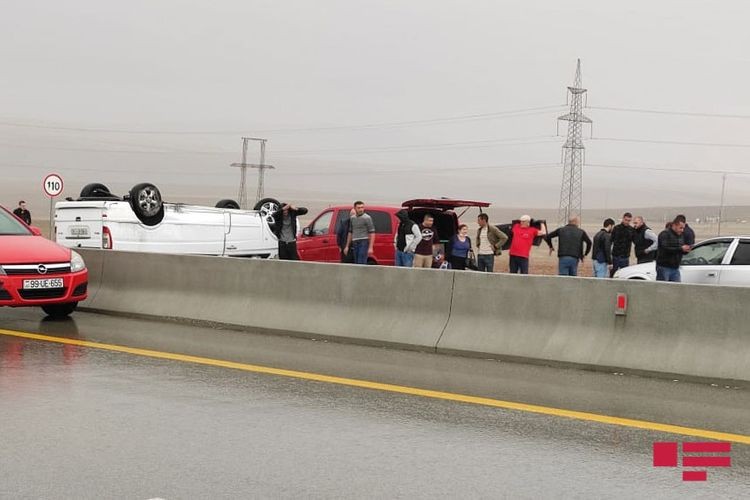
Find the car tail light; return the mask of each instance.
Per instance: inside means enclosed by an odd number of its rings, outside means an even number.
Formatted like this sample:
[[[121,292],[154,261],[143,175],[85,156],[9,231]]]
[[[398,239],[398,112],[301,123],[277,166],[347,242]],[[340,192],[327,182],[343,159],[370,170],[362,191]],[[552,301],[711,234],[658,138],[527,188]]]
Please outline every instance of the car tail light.
[[[107,226],[103,226],[102,235],[102,248],[105,249],[112,249],[113,247],[113,242],[110,230]]]

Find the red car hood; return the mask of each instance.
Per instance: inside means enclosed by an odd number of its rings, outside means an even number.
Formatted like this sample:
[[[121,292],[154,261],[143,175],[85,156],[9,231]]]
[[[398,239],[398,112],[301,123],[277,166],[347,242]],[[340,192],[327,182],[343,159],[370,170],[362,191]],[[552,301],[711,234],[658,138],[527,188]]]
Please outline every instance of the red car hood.
[[[71,251],[45,238],[39,236],[23,235],[16,236],[12,235],[0,235],[0,264],[25,264],[58,263],[69,262],[71,257]]]

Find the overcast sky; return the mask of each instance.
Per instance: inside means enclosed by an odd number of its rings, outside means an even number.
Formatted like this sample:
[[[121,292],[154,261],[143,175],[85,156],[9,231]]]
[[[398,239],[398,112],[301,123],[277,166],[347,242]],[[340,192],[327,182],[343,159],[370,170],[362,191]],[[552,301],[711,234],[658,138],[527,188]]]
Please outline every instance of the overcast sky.
[[[635,170],[633,166],[750,172],[750,5],[742,1],[564,1],[326,0],[310,1],[66,0],[0,0],[0,173],[0,203],[12,206],[19,196],[41,206],[41,177],[56,170],[66,179],[66,195],[75,196],[85,182],[100,181],[121,193],[142,180],[159,184],[166,198],[236,198],[239,173],[228,164],[239,159],[242,134],[268,138],[268,161],[278,168],[267,176],[266,194],[288,199],[331,201],[395,201],[425,196],[476,198],[511,207],[556,207],[559,201],[561,137],[556,137],[556,117],[565,113],[566,87],[572,83],[577,58],[581,58],[594,139],[586,141],[588,164],[584,172],[584,206],[589,208],[717,204],[721,186],[720,174]],[[727,204],[748,204],[750,175],[728,177]],[[604,110],[599,107],[738,115],[746,118],[684,116]],[[713,146],[613,141],[609,139],[709,143]],[[254,198],[255,174],[250,177],[250,197]]]

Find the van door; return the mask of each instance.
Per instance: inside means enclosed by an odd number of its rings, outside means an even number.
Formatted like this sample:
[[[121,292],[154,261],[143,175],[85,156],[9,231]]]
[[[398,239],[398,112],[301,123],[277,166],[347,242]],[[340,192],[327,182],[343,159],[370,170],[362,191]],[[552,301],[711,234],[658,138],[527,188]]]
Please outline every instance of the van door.
[[[336,236],[334,233],[334,210],[330,209],[323,212],[315,219],[309,227],[309,235],[304,237],[305,244],[297,246],[301,259],[306,261],[327,262],[339,262],[340,258],[339,251],[336,242]]]
[[[375,229],[374,256],[376,263],[380,265],[395,265],[395,249],[394,240],[395,232],[398,228],[398,224],[394,222],[395,216],[386,211],[378,210],[366,210],[366,213],[372,218]]]
[[[247,256],[259,254],[261,250],[266,247],[263,243],[262,219],[255,213],[251,213],[237,211],[233,212],[226,212],[224,217],[228,217],[230,221],[230,231],[226,234],[225,247],[225,255],[232,256]]]
[[[68,248],[79,248],[102,249],[102,220],[105,209],[105,201],[93,201],[91,202],[60,202],[55,205],[54,233],[57,243]]]

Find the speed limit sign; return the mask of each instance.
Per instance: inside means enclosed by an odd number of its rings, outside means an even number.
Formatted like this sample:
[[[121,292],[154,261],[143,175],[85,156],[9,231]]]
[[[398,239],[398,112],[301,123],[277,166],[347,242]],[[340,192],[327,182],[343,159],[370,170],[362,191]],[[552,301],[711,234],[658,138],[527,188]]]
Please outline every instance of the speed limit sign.
[[[48,174],[44,179],[43,184],[43,188],[45,193],[48,197],[53,198],[59,196],[63,191],[64,186],[63,179],[57,174]]]

